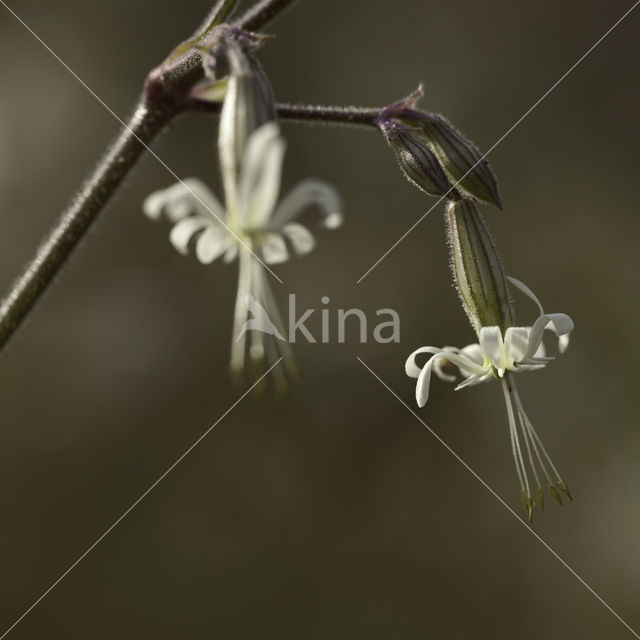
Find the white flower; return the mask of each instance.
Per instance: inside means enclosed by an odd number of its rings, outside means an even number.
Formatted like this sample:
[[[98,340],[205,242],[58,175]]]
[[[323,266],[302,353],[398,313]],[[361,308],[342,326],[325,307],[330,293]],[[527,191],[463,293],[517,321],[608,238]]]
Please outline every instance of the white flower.
[[[315,239],[306,226],[294,221],[308,206],[317,205],[323,217],[322,221],[324,228],[337,228],[342,222],[342,204],[338,193],[330,185],[315,179],[302,180],[276,207],[280,186],[285,145],[276,123],[270,122],[256,129],[248,138],[239,174],[236,180],[223,166],[226,208],[222,205],[213,193],[199,180],[191,178],[149,196],[143,205],[147,216],[156,219],[163,213],[175,224],[170,234],[170,241],[179,252],[186,254],[192,244],[199,262],[208,264],[221,257],[225,262],[239,259],[239,280],[234,321],[234,337],[231,362],[234,371],[243,369],[246,350],[246,333],[243,329],[253,301],[257,301],[279,331],[274,334],[280,339],[284,329],[265,272],[265,265],[285,262],[292,251],[299,256],[309,253],[315,247]],[[281,355],[290,357],[291,351],[286,341],[270,339],[262,331],[251,331],[250,359],[256,362],[265,358],[271,364]]]
[[[455,376],[445,372],[444,365],[450,364],[455,365],[464,379],[456,386],[456,390],[494,379],[501,379],[503,387],[508,415],[513,456],[521,485],[524,505],[531,519],[533,503],[528,476],[520,443],[519,427],[525,444],[528,461],[537,483],[537,500],[542,509],[544,492],[538,473],[538,467],[546,477],[550,492],[556,500],[560,501],[545,460],[556,477],[556,485],[571,499],[568,489],[557,472],[524,410],[518,393],[513,373],[542,369],[554,358],[545,356],[543,337],[545,329],[553,331],[558,337],[559,352],[563,353],[567,349],[570,333],[574,326],[570,316],[560,313],[546,314],[539,300],[527,286],[515,278],[507,277],[510,282],[534,301],[539,309],[540,315],[532,326],[506,328],[504,332],[497,326],[481,327],[479,331],[479,342],[460,349],[455,347],[422,347],[413,352],[406,361],[405,370],[408,376],[417,378],[416,399],[419,406],[423,407],[427,403],[432,370],[440,378],[447,381],[455,381]],[[416,363],[416,357],[424,353],[432,355],[423,366]]]

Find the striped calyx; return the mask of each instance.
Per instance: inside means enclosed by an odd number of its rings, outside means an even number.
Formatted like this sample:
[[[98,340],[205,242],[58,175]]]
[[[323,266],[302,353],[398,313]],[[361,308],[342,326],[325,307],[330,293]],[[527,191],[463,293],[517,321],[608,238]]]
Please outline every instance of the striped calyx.
[[[469,200],[461,200],[448,202],[446,214],[453,275],[463,306],[478,336],[482,327],[497,326],[503,331],[514,324],[514,313],[501,260],[492,237],[475,203]]]
[[[502,209],[502,205],[496,177],[487,161],[478,148],[442,116],[418,110],[417,104],[423,95],[423,86],[419,85],[418,89],[406,97],[382,109],[378,125],[396,152],[399,161],[408,178],[417,186],[433,195],[440,195],[425,188],[420,179],[425,172],[428,176],[428,180],[434,181],[435,172],[430,169],[431,157],[435,156],[450,185],[447,190],[455,189],[456,193],[463,197],[492,204]],[[403,148],[407,140],[411,143],[409,149]],[[419,165],[427,166],[427,172]],[[420,149],[420,154],[415,153],[416,148]],[[428,156],[429,163],[423,159]]]
[[[432,196],[440,197],[448,193],[451,189],[451,185],[436,156],[430,148],[420,130],[386,118],[381,118],[378,122],[378,126],[394,153],[396,160],[406,178],[415,186]]]
[[[238,181],[248,139],[259,127],[276,119],[275,104],[270,84],[257,59],[251,54],[250,47],[245,43],[246,35],[243,31],[238,34],[230,29],[228,37],[222,39],[224,55],[229,71],[220,119],[218,139],[218,146],[223,179],[226,193],[231,193],[234,186]]]
[[[421,120],[424,134],[429,141],[430,145],[450,179],[463,196],[493,204],[501,209],[502,205],[496,177],[488,162],[474,144],[466,138],[442,116],[429,114]]]

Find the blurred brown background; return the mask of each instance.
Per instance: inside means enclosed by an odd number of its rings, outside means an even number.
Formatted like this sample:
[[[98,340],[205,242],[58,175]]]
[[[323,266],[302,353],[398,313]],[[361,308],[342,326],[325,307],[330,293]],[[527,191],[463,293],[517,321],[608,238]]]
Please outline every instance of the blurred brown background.
[[[632,635],[425,430],[418,421],[354,359],[358,354],[413,408],[414,382],[403,375],[404,357],[418,345],[466,344],[474,338],[451,287],[440,205],[360,286],[355,280],[434,203],[405,183],[381,137],[370,131],[285,124],[288,141],[285,187],[314,174],[338,186],[347,204],[346,226],[334,233],[319,232],[318,250],[277,270],[287,285],[275,289],[282,306],[294,291],[300,307],[318,307],[324,294],[336,308],[395,308],[403,319],[400,345],[358,344],[355,330],[345,345],[296,345],[304,378],[284,400],[247,398],[10,634],[10,638],[498,638],[625,639]],[[149,223],[140,213],[145,195],[174,181],[153,159],[146,159],[0,360],[1,633],[241,395],[226,372],[237,265],[204,267],[170,249],[167,225]],[[542,372],[519,378],[524,404],[576,497],[574,504],[536,514],[535,529],[634,629],[640,629],[638,362],[638,211],[640,151],[638,63],[639,7],[489,156],[499,178],[506,212],[484,209],[510,273],[529,284],[550,311],[569,312],[577,324],[570,352]],[[280,101],[386,105],[425,82],[425,108],[444,113],[485,151],[630,7],[631,0],[508,2],[302,0],[270,29],[278,36],[261,55]],[[0,6],[0,286],[6,290],[118,128],[116,121]],[[164,1],[22,0],[11,6],[118,115],[128,114],[146,71],[197,24],[211,4],[206,0]],[[506,412],[498,385],[488,385],[454,394],[452,386],[435,380],[432,398],[420,415],[520,514],[519,491],[508,443]],[[213,117],[184,117],[154,148],[180,176],[196,175],[218,186]],[[518,298],[520,320],[534,319],[534,305]]]

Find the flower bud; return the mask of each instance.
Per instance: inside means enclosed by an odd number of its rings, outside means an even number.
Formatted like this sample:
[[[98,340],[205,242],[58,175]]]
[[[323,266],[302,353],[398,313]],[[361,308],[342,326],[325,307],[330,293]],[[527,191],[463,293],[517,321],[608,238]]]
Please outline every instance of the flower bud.
[[[450,201],[447,207],[447,219],[452,271],[462,304],[475,330],[479,335],[481,327],[498,326],[504,331],[513,324],[514,314],[500,257],[497,251],[492,237],[475,203],[469,200],[461,200],[456,202]]]
[[[430,195],[439,197],[448,193],[452,187],[437,158],[420,135],[420,131],[382,117],[377,124],[393,151],[397,161],[406,178],[415,186]]]
[[[442,116],[425,114],[425,118],[421,120],[424,133],[429,140],[432,148],[449,177],[456,187],[464,196],[493,204],[501,209],[502,205],[496,177],[488,162],[474,144],[467,139],[446,120]]]
[[[381,120],[390,120],[411,129],[413,142],[423,147],[427,146],[437,158],[450,183],[465,197],[490,203],[502,208],[498,187],[497,180],[489,164],[475,145],[466,138],[441,116],[416,110],[416,106],[423,94],[423,86],[421,85],[408,96],[382,109]]]

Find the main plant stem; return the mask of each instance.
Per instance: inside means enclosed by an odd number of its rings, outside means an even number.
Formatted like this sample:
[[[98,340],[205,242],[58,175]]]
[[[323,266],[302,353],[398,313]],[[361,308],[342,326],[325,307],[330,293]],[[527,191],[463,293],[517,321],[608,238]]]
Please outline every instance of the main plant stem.
[[[143,95],[135,109],[132,117],[56,224],[0,306],[0,349],[6,344],[51,283],[112,197],[123,180],[130,173],[145,150],[165,127],[180,113],[186,110],[186,99],[190,90],[203,76],[198,53],[192,51],[181,58],[178,65],[171,69],[161,66],[149,74]],[[261,0],[235,23],[239,28],[256,31],[260,29],[296,0]],[[207,20],[211,20],[217,11],[227,12],[232,3],[219,0]]]
[[[92,175],[73,200],[24,272],[14,284],[12,289],[0,307],[0,348],[5,344],[52,281],[109,200],[126,175],[130,172],[145,148],[141,143],[149,144],[169,121],[171,115],[152,111],[141,105],[136,110],[126,129],[122,131],[111,148],[97,166]]]

